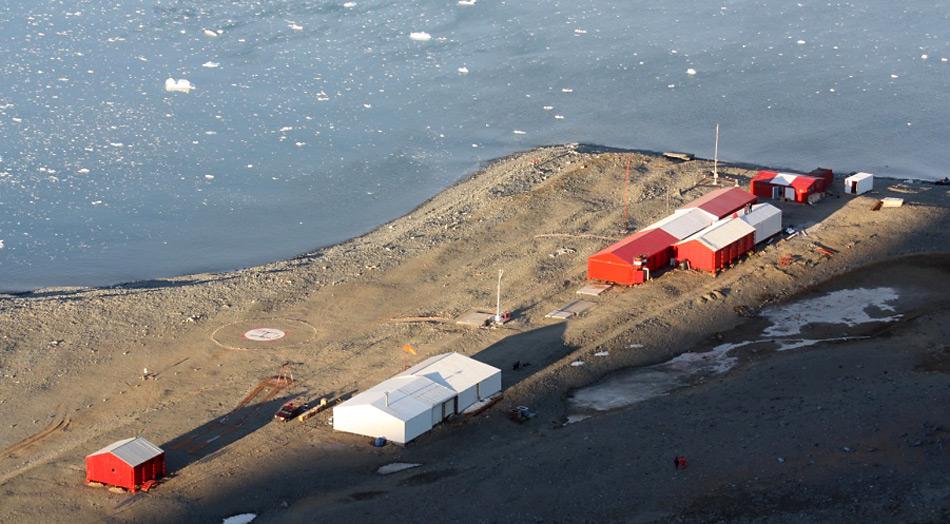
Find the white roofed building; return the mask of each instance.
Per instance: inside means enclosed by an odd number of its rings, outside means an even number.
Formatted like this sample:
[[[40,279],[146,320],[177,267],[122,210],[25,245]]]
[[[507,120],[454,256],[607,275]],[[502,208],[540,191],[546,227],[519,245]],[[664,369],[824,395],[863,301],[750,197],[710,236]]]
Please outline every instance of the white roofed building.
[[[457,353],[448,353],[431,357],[401,373],[380,383],[340,404],[333,409],[333,426],[335,430],[375,437],[382,437],[397,443],[406,443],[426,432],[445,419],[458,413],[475,403],[501,391],[501,370]]]

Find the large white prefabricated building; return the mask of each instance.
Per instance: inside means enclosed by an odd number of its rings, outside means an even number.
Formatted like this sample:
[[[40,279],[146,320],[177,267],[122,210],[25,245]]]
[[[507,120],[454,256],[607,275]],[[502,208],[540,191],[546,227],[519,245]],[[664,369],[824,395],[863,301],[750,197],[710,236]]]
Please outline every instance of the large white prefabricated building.
[[[463,411],[470,406],[501,391],[501,370],[457,353],[447,353],[434,356],[336,406],[333,410],[333,426],[335,430],[375,437],[384,437],[391,442],[406,443],[428,431],[434,426],[450,416]]]
[[[870,191],[873,187],[873,176],[871,173],[859,172],[845,178],[844,183],[845,193],[858,195]]]
[[[755,228],[754,241],[757,244],[779,233],[782,228],[782,214],[780,209],[770,204],[765,203],[752,205],[749,211],[739,218]]]

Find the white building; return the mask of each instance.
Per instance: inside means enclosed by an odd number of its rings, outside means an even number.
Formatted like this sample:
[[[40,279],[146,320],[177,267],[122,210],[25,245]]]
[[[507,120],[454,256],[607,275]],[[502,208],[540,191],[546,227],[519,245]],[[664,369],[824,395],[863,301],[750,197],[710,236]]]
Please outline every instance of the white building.
[[[741,215],[740,219],[755,228],[755,243],[757,244],[779,233],[782,228],[782,214],[780,209],[768,203],[752,205],[749,211]]]
[[[873,187],[873,176],[871,173],[859,172],[845,178],[844,183],[844,187],[845,193],[857,195],[870,191]]]
[[[375,437],[382,437],[397,443],[406,443],[426,432],[445,419],[464,410],[473,404],[501,391],[501,370],[457,353],[447,353],[434,356],[334,407],[333,412],[333,426],[335,430]]]

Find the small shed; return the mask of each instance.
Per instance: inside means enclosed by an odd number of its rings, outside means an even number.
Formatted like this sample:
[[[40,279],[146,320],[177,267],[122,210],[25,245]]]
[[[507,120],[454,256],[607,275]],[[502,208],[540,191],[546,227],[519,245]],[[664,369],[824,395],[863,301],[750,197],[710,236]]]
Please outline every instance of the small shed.
[[[124,488],[135,493],[146,482],[162,479],[166,474],[165,455],[162,449],[142,437],[133,437],[115,442],[91,454],[86,457],[86,482],[95,482]]]
[[[432,357],[385,381],[355,396],[333,408],[333,426],[335,430],[373,437],[383,437],[392,442],[404,444],[425,433],[447,418],[461,412],[468,407],[501,391],[501,370],[457,353],[448,353]]]
[[[741,256],[753,249],[754,245],[755,228],[741,219],[729,217],[718,222],[678,243],[675,247],[677,260],[681,263],[686,262],[690,268],[709,272],[715,274],[730,265]]]
[[[813,203],[823,195],[825,183],[824,179],[811,176],[791,173],[781,173],[770,171],[759,171],[750,182],[750,192],[761,198],[781,199],[801,203]]]
[[[755,228],[754,243],[758,244],[766,240],[779,233],[782,228],[782,213],[780,209],[770,204],[764,203],[752,205],[748,212],[740,216],[740,219]]]
[[[863,194],[873,189],[873,174],[864,172],[859,172],[845,178],[844,183],[844,189],[846,193],[856,195]]]
[[[806,174],[809,176],[817,178],[821,181],[818,190],[824,193],[831,190],[834,180],[833,170],[826,168],[819,167]]]
[[[710,192],[696,199],[683,207],[682,209],[688,209],[697,208],[707,212],[713,215],[718,219],[727,217],[751,204],[757,203],[757,199],[756,195],[737,187],[729,187],[727,188],[721,188]]]
[[[649,278],[650,272],[665,267],[671,258],[671,246],[679,239],[662,229],[650,229],[640,231],[588,257],[588,279],[626,285],[640,284]]]
[[[719,219],[720,217],[699,208],[691,208],[687,209],[681,209],[644,229],[661,229],[673,236],[678,240],[683,239],[710,225]]]

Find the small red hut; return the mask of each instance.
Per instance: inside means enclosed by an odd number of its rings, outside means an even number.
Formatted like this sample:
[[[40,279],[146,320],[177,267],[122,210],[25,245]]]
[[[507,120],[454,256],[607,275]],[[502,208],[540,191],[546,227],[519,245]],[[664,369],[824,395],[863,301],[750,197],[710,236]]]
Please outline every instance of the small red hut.
[[[86,457],[86,482],[95,482],[125,488],[133,492],[137,491],[146,482],[160,479],[166,475],[165,456],[164,451],[147,440],[140,437],[134,437],[115,442],[91,454]]]

